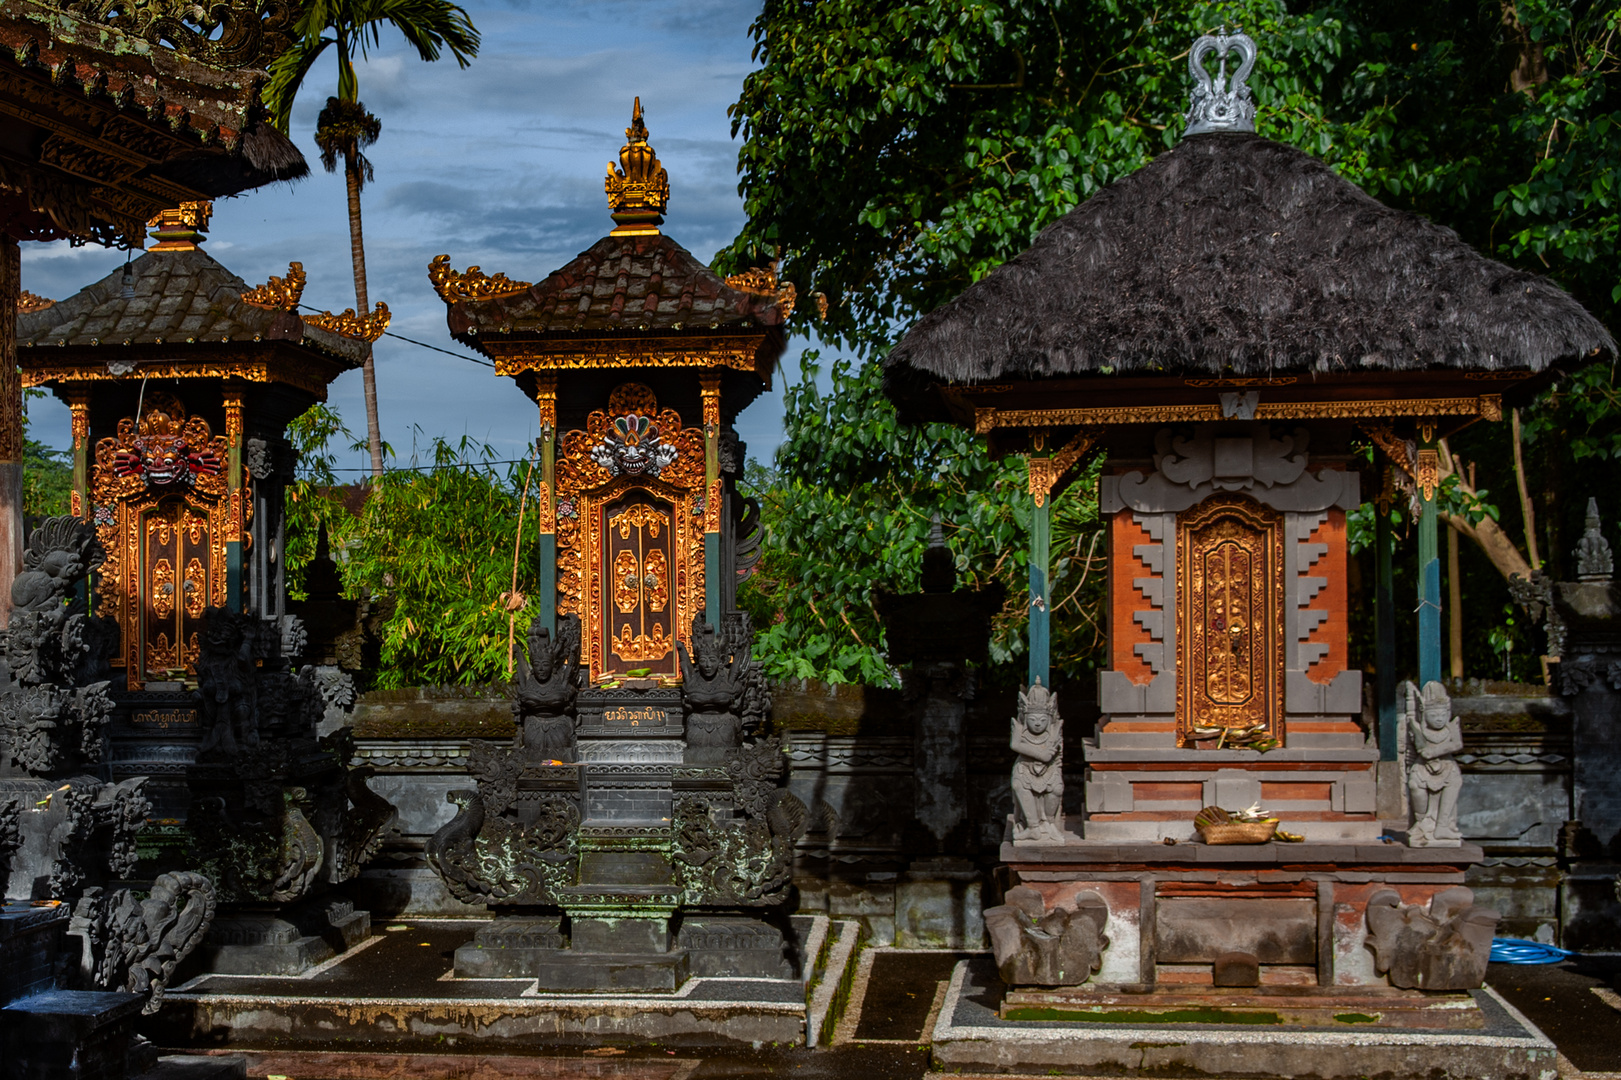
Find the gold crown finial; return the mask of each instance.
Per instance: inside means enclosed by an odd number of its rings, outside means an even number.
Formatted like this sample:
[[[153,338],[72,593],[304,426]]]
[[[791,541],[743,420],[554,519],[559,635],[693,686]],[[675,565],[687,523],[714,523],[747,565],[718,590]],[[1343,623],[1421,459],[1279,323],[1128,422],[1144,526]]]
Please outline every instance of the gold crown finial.
[[[648,135],[638,95],[634,100],[632,122],[625,132],[628,142],[619,152],[619,167],[609,162],[605,184],[612,218],[617,223],[612,235],[657,235],[670,199],[667,171],[659,162],[655,151],[647,144]]]
[[[197,250],[198,242],[203,239],[212,215],[212,201],[204,200],[182,203],[176,207],[163,210],[148,222],[148,226],[153,229],[149,236],[160,241],[151,250],[155,252]]]

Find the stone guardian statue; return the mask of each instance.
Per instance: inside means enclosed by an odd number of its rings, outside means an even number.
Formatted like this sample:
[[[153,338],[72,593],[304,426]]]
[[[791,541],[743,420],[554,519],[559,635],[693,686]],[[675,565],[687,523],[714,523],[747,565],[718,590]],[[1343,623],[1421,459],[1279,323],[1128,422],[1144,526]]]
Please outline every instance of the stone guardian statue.
[[[1063,784],[1062,769],[1062,720],[1057,710],[1056,697],[1037,679],[1029,690],[1020,692],[1018,714],[1012,722],[1010,744],[1017,757],[1012,773],[1011,786],[1015,804],[1013,839],[1015,843],[1062,843],[1064,839],[1062,805]]]
[[[1406,734],[1407,780],[1412,816],[1407,843],[1412,847],[1455,846],[1463,843],[1458,823],[1459,796],[1463,780],[1461,768],[1452,756],[1464,749],[1460,723],[1452,714],[1450,699],[1441,682],[1431,681],[1419,692],[1411,682],[1405,684],[1407,706],[1403,723]]]

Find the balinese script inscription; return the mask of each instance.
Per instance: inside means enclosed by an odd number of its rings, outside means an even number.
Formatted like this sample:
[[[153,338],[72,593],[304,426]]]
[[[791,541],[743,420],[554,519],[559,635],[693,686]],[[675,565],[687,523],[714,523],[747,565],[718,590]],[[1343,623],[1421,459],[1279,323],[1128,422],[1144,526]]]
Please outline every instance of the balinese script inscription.
[[[640,706],[636,707],[612,707],[605,709],[602,715],[604,724],[626,724],[630,726],[663,725],[667,722],[667,715],[664,710],[652,707]]]
[[[198,722],[198,715],[196,709],[172,709],[168,710],[152,710],[132,713],[131,722],[138,725],[151,725],[164,729],[183,726],[195,726]]]

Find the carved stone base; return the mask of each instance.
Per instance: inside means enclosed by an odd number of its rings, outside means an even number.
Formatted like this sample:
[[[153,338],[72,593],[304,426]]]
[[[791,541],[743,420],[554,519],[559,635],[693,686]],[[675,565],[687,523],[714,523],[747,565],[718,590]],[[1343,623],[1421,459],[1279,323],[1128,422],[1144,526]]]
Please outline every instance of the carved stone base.
[[[680,987],[693,971],[686,950],[603,951],[572,947],[561,917],[510,916],[498,918],[479,930],[473,941],[456,950],[454,972],[456,978],[537,978],[540,991],[672,991]],[[632,927],[633,945],[645,945],[647,935],[633,932],[641,927]],[[646,920],[623,920],[637,924]],[[609,932],[613,928],[595,927]]]
[[[795,966],[790,957],[788,943],[779,929],[758,919],[747,916],[724,916],[690,915],[683,918],[677,937],[678,946],[690,954],[692,971],[695,976],[793,978]]]
[[[305,904],[282,911],[259,909],[221,910],[205,942],[197,949],[201,970],[221,974],[262,975],[298,975],[361,942],[370,935],[370,912],[356,910],[351,902],[337,898]]]

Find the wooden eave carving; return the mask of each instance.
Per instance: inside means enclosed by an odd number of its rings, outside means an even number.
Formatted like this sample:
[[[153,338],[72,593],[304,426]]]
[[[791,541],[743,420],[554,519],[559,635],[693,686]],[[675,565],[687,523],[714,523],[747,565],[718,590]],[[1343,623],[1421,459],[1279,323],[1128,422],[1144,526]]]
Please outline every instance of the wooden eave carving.
[[[1373,379],[1350,376],[1308,375],[1255,379],[1105,377],[939,387],[939,398],[954,421],[983,435],[1003,431],[1244,420],[1283,422],[1297,420],[1354,420],[1418,418],[1468,422],[1501,419],[1503,395],[1540,376],[1524,371],[1465,373],[1389,373]]]
[[[100,22],[39,0],[0,0],[0,117],[30,132],[27,138],[12,138],[0,156],[0,182],[17,193],[0,202],[6,231],[35,240],[72,235],[101,241],[140,240],[145,223],[164,208],[237,192],[272,179],[241,160],[243,132],[257,122],[258,93],[266,77],[262,66],[286,41],[285,28],[246,14],[253,6],[218,4],[209,9],[209,18],[225,13],[228,32],[216,39],[193,33],[189,54],[159,43],[185,36],[180,14],[168,0],[156,0]],[[301,158],[288,175],[303,171]]]
[[[162,345],[75,347],[34,346],[18,349],[23,386],[62,389],[102,383],[148,379],[239,379],[250,383],[286,385],[314,396],[317,401],[326,402],[328,384],[355,365],[289,342],[268,342],[249,345],[201,344],[180,348]]]
[[[541,336],[527,335],[519,331],[496,335],[477,335],[476,347],[494,359],[497,375],[516,376],[526,372],[551,373],[576,370],[708,369],[722,368],[755,374],[769,390],[774,365],[783,348],[781,334],[769,328],[737,332],[704,331],[689,335]]]

